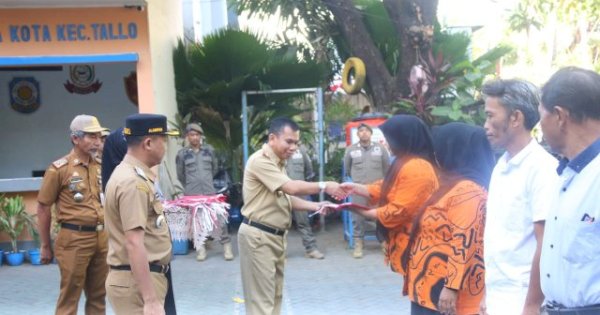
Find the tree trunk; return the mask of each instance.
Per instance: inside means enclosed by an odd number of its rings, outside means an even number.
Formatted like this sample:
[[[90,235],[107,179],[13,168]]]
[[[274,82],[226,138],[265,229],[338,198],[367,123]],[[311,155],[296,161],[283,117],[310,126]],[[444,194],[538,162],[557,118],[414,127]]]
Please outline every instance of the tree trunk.
[[[327,7],[333,14],[342,34],[350,47],[352,55],[361,59],[365,64],[367,74],[366,79],[372,93],[373,105],[379,110],[383,109],[398,98],[394,84],[394,79],[389,72],[386,66],[380,51],[373,42],[363,22],[362,17],[351,0],[322,0]]]
[[[417,52],[422,55],[426,53],[431,44],[433,37],[433,29],[436,19],[438,0],[383,0],[386,9],[400,37],[401,47],[401,60],[395,81],[395,88],[398,89],[403,97],[408,97],[410,94],[410,89],[408,84],[408,80],[412,66],[419,63]]]

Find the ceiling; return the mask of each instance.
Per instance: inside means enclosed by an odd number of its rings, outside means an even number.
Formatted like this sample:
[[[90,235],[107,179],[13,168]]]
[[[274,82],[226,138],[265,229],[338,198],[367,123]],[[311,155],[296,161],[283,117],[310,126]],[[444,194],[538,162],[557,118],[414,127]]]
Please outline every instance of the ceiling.
[[[107,7],[130,6],[141,6],[146,5],[146,0],[0,0],[0,8],[45,8],[68,7]]]

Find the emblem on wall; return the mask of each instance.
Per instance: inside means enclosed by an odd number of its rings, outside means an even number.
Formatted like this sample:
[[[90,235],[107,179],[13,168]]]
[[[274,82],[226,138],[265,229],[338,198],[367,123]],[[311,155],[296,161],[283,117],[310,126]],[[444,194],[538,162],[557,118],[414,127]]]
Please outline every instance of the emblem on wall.
[[[84,94],[95,93],[102,87],[102,82],[96,79],[95,74],[95,69],[93,65],[75,65],[70,67],[70,78],[64,85],[67,91],[71,93],[80,94]]]
[[[138,94],[137,77],[137,73],[136,71],[132,71],[127,77],[124,77],[124,85],[126,93],[130,101],[136,106],[138,106]]]
[[[31,113],[38,109],[40,105],[40,101],[39,82],[32,77],[15,77],[9,82],[10,100],[11,107],[15,110],[22,113]]]

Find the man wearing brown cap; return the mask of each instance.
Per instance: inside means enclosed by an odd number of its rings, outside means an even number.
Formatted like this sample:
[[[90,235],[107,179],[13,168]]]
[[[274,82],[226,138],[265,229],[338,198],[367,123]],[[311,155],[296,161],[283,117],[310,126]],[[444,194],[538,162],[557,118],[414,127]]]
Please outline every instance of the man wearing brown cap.
[[[101,168],[95,157],[100,147],[101,132],[105,130],[94,116],[78,115],[73,120],[70,126],[70,137],[73,147],[70,153],[52,163],[46,170],[38,197],[38,221],[41,240],[41,262],[46,264],[52,261],[53,253],[50,242],[51,205],[56,205],[58,223],[61,227],[54,245],[54,253],[58,262],[61,275],[60,292],[56,308],[56,314],[76,314],[81,292],[85,291],[86,299],[85,314],[105,314],[105,291],[104,284],[108,270],[106,262],[107,248],[107,235],[104,229],[104,211],[102,203],[101,182]]]
[[[347,176],[351,177],[353,182],[361,184],[369,184],[385,177],[390,165],[390,160],[388,151],[380,144],[371,142],[373,130],[368,124],[363,123],[358,126],[357,133],[359,141],[346,149],[344,160],[344,169]],[[353,258],[363,258],[363,240],[365,232],[365,221],[364,217],[357,215],[352,215],[352,226],[354,245]],[[361,205],[367,205],[367,198],[356,195],[352,195],[352,202]]]
[[[166,136],[176,134],[167,130],[166,117],[162,115],[146,114],[136,114],[128,117],[123,132],[127,142],[127,153],[120,164],[116,167],[106,186],[106,222],[109,240],[109,245],[107,261],[110,266],[110,271],[106,280],[106,290],[108,298],[116,314],[165,314],[164,304],[168,286],[167,274],[172,254],[172,248],[170,234],[155,185],[156,176],[149,168],[160,164],[166,150]]]
[[[188,196],[199,195],[212,195],[216,193],[213,183],[213,176],[218,172],[218,161],[213,150],[210,146],[203,144],[203,130],[200,125],[194,123],[187,125],[186,132],[186,136],[189,146],[181,149],[176,156],[176,161],[177,175],[178,179],[184,187],[184,195]],[[227,229],[227,225],[224,221],[221,227],[220,243],[223,245],[225,260],[233,260],[233,255],[230,237]],[[206,249],[204,245],[197,249],[197,261],[203,261],[207,258]]]

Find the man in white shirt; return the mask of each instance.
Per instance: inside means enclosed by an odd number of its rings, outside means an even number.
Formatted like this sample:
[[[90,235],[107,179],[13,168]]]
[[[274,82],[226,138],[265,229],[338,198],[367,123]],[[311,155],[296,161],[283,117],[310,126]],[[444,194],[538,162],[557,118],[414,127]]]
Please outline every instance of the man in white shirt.
[[[520,80],[495,80],[484,85],[482,90],[485,100],[486,121],[484,127],[490,143],[495,147],[505,151],[498,161],[492,173],[489,189],[484,240],[486,276],[486,297],[482,303],[482,314],[497,315],[511,314],[538,315],[544,298],[540,286],[539,263],[545,220],[549,206],[548,197],[551,193],[548,183],[556,179],[554,171],[558,163],[556,159],[537,143],[531,136],[531,131],[540,118],[537,109],[539,102],[539,91],[533,84]]]
[[[539,107],[541,118],[541,125],[545,139],[552,149],[563,157],[558,168],[559,179],[551,197],[551,205],[547,219],[540,264],[541,278],[541,286],[546,298],[546,310],[549,315],[561,314],[582,315],[600,314],[600,122],[600,75],[592,71],[573,67],[558,70],[542,88],[542,101]]]

